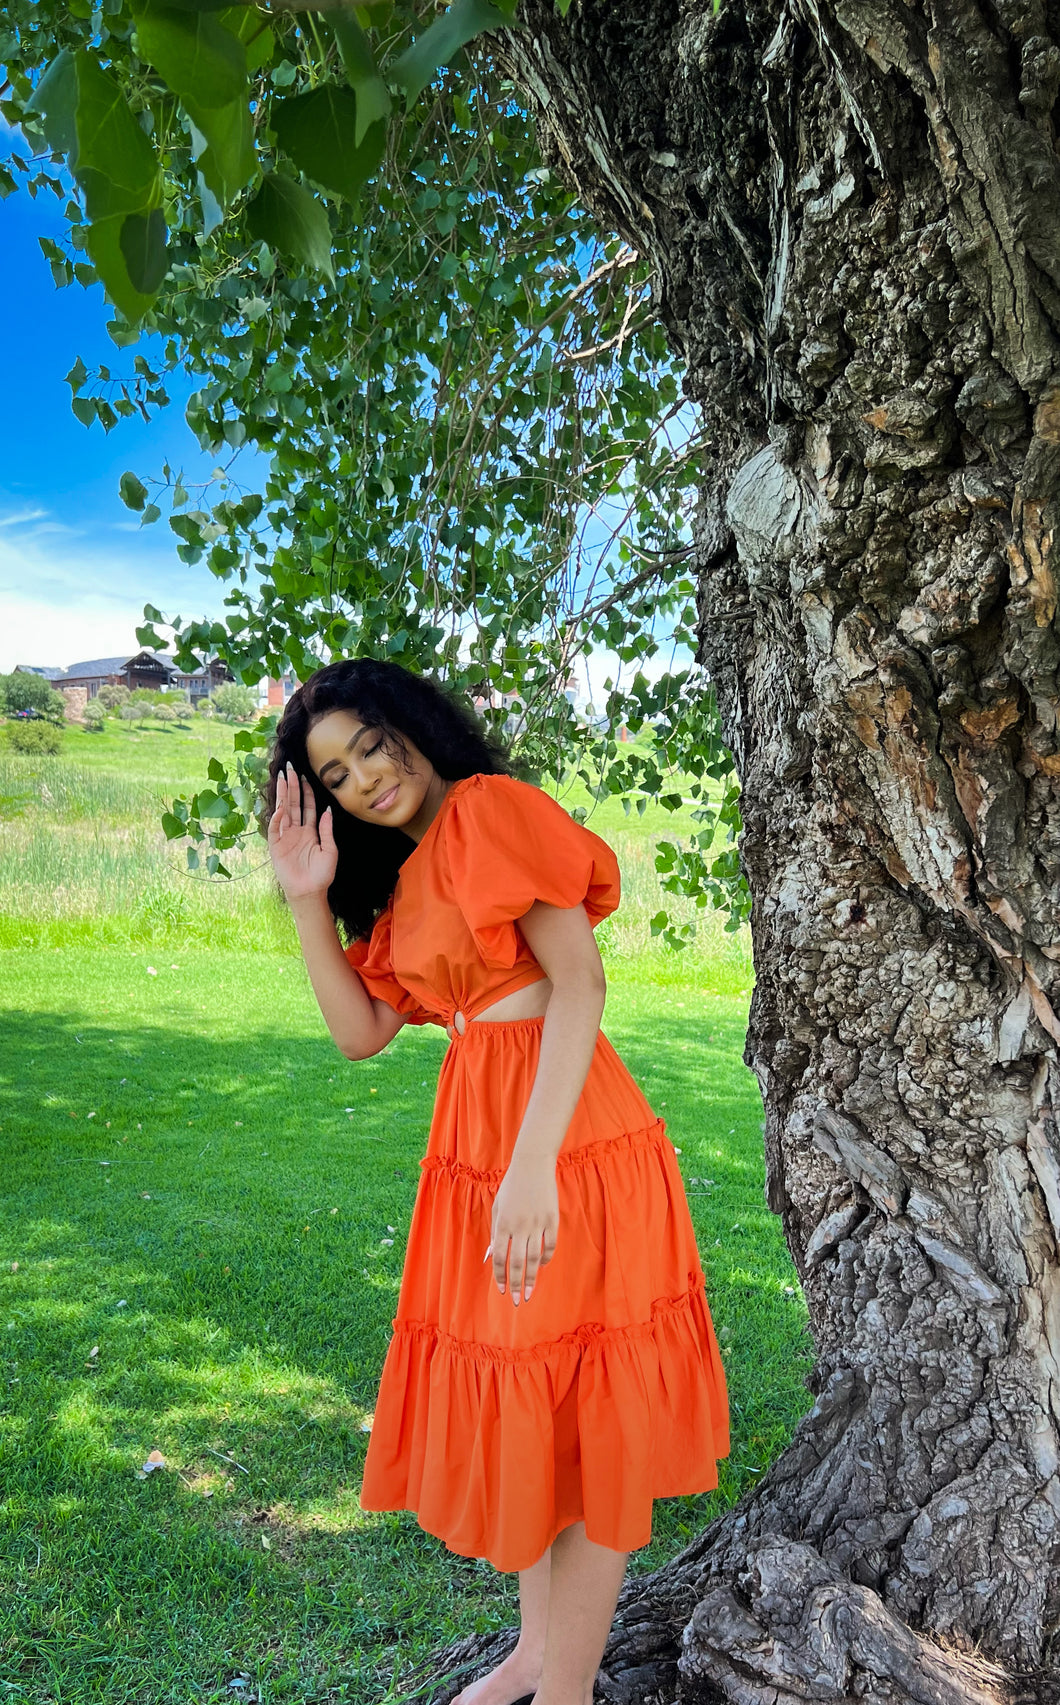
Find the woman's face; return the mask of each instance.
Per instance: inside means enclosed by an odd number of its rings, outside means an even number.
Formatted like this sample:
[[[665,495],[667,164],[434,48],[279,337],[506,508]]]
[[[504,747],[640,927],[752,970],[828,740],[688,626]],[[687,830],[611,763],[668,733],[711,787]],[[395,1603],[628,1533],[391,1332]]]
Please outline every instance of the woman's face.
[[[449,786],[408,738],[404,736],[407,757],[389,745],[381,731],[362,722],[353,712],[335,709],[313,724],[305,742],[309,761],[319,781],[344,811],[366,822],[401,829],[418,840]]]

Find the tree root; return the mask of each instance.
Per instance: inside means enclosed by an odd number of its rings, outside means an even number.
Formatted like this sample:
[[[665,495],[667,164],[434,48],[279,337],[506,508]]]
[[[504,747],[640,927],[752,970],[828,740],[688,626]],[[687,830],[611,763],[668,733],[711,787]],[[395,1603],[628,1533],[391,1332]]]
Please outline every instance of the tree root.
[[[914,1632],[888,1610],[876,1592],[835,1572],[811,1546],[776,1535],[762,1535],[749,1549],[746,1565],[732,1585],[720,1582],[705,1592],[684,1631],[679,1662],[680,1698],[690,1700],[721,1698],[736,1705],[781,1705],[868,1700],[888,1705],[1013,1705],[1018,1696],[1008,1670],[978,1655],[942,1646],[936,1638]]]

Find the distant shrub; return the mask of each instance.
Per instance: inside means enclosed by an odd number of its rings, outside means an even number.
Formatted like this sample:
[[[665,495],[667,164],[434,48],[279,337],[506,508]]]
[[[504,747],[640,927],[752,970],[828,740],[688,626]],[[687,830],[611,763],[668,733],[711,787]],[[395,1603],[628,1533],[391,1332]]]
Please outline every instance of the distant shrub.
[[[86,705],[83,712],[83,720],[87,732],[102,732],[107,715],[106,707],[100,703],[98,698],[89,701]]]
[[[178,719],[185,720],[192,718],[195,714],[193,705],[186,701],[176,702],[173,708]]]
[[[7,729],[7,742],[10,749],[24,755],[53,755],[59,752],[63,743],[63,728],[43,718],[30,720],[17,720],[9,723]]]
[[[216,714],[213,702],[209,697],[204,697],[198,701],[197,709],[197,713],[207,718],[211,718]]]
[[[251,719],[257,711],[257,699],[252,689],[236,682],[228,682],[223,684],[214,691],[213,698],[216,714],[229,721],[246,721]]]
[[[164,702],[157,705],[152,712],[155,720],[165,723],[175,723],[178,715],[177,708]]]
[[[155,706],[167,702],[169,695],[159,689],[139,687],[132,690],[129,694],[129,702],[138,704]]]
[[[119,713],[122,720],[130,723],[142,721],[145,714],[144,706],[139,703],[128,702],[121,705]]]
[[[108,713],[117,712],[123,704],[129,700],[130,695],[129,690],[126,686],[119,684],[105,684],[99,688],[95,702],[100,702]]]
[[[41,716],[57,722],[63,720],[66,708],[65,701],[60,693],[53,689],[43,677],[27,672],[15,672],[0,676],[0,706],[10,715],[16,715],[31,709]]]

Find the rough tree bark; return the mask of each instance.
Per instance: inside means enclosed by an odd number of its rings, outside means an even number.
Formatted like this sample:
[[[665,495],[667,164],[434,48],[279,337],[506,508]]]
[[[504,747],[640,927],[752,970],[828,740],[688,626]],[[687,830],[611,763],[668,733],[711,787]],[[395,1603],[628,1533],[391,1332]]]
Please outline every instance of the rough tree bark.
[[[548,0],[526,0],[527,29],[503,48],[509,68],[538,109],[546,149],[604,223],[655,260],[660,311],[714,436],[697,523],[703,647],[742,780],[757,979],[746,1052],[765,1097],[768,1205],[780,1216],[805,1291],[817,1350],[813,1409],[755,1490],[664,1571],[627,1589],[597,1692],[611,1701],[727,1699],[749,1705],[842,1700],[959,1702],[1059,1698],[1050,1645],[1060,1618],[1060,1146],[1058,1140],[1060,749],[1054,534],[1060,489],[1060,166],[1054,117],[1060,70],[1058,0],[719,0],[579,0],[562,21]]]

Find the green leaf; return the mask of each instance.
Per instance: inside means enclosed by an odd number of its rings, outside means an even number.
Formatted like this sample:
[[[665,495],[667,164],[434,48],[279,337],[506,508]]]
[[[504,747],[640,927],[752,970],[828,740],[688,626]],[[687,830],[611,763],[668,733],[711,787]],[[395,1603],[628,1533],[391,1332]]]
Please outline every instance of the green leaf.
[[[183,837],[185,833],[185,824],[175,815],[171,812],[164,812],[160,823],[168,841]]]
[[[211,789],[207,789],[200,792],[198,796],[198,816],[200,820],[205,819],[211,820],[225,818],[229,814],[230,803],[226,798],[219,796]]]
[[[119,231],[119,243],[133,289],[144,295],[154,296],[168,270],[169,262],[166,244],[166,226],[164,216],[160,208],[156,208],[145,214],[132,213],[124,219]]]
[[[258,171],[253,142],[253,118],[246,99],[241,97],[228,105],[214,108],[202,106],[190,97],[185,97],[183,104],[193,125],[194,161],[207,186],[222,206],[227,206]]]
[[[367,36],[351,10],[340,10],[335,15],[332,26],[348,81],[356,96],[357,108],[354,142],[358,147],[370,125],[390,115],[391,101]]]
[[[39,115],[43,121],[42,127],[49,147],[70,157],[76,154],[77,143],[76,120],[78,81],[75,55],[65,48],[50,63],[41,77],[32,98],[25,108],[26,117],[31,118]]]
[[[279,143],[297,167],[323,187],[353,200],[379,164],[385,145],[385,126],[381,121],[371,127],[358,147],[356,139],[359,100],[352,90],[336,85],[324,85],[311,92],[280,101],[272,112],[272,125]]]
[[[154,298],[139,291],[130,278],[127,262],[121,246],[121,231],[127,216],[119,214],[109,218],[95,220],[85,231],[85,246],[109,298],[129,321],[135,324],[150,310]],[[73,408],[78,413],[78,403],[86,399],[74,399]]]
[[[284,174],[275,171],[266,175],[257,194],[247,207],[247,227],[251,235],[334,279],[331,255],[331,230],[324,207],[300,185]]]
[[[129,106],[115,77],[103,69],[88,51],[80,50],[76,56],[78,94],[76,113],[77,153],[69,163],[84,191],[86,207],[90,220],[150,210],[162,203],[161,171],[151,146]]]
[[[389,68],[389,79],[406,90],[406,110],[410,109],[418,95],[430,82],[441,67],[448,65],[462,46],[483,31],[514,27],[514,18],[486,0],[455,0],[447,12],[428,27]]]
[[[127,471],[120,477],[119,488],[121,499],[128,508],[138,512],[143,510],[147,499],[147,489],[134,473]]]
[[[199,108],[224,107],[244,95],[247,88],[247,54],[242,42],[207,11],[188,12],[140,0],[134,6],[136,37],[140,55],[153,65],[173,93],[182,99],[191,98]]]
[[[253,74],[272,59],[275,46],[275,37],[271,28],[265,25],[258,9],[252,6],[234,6],[223,11],[220,22],[243,42],[246,53],[246,67],[249,74]]]

